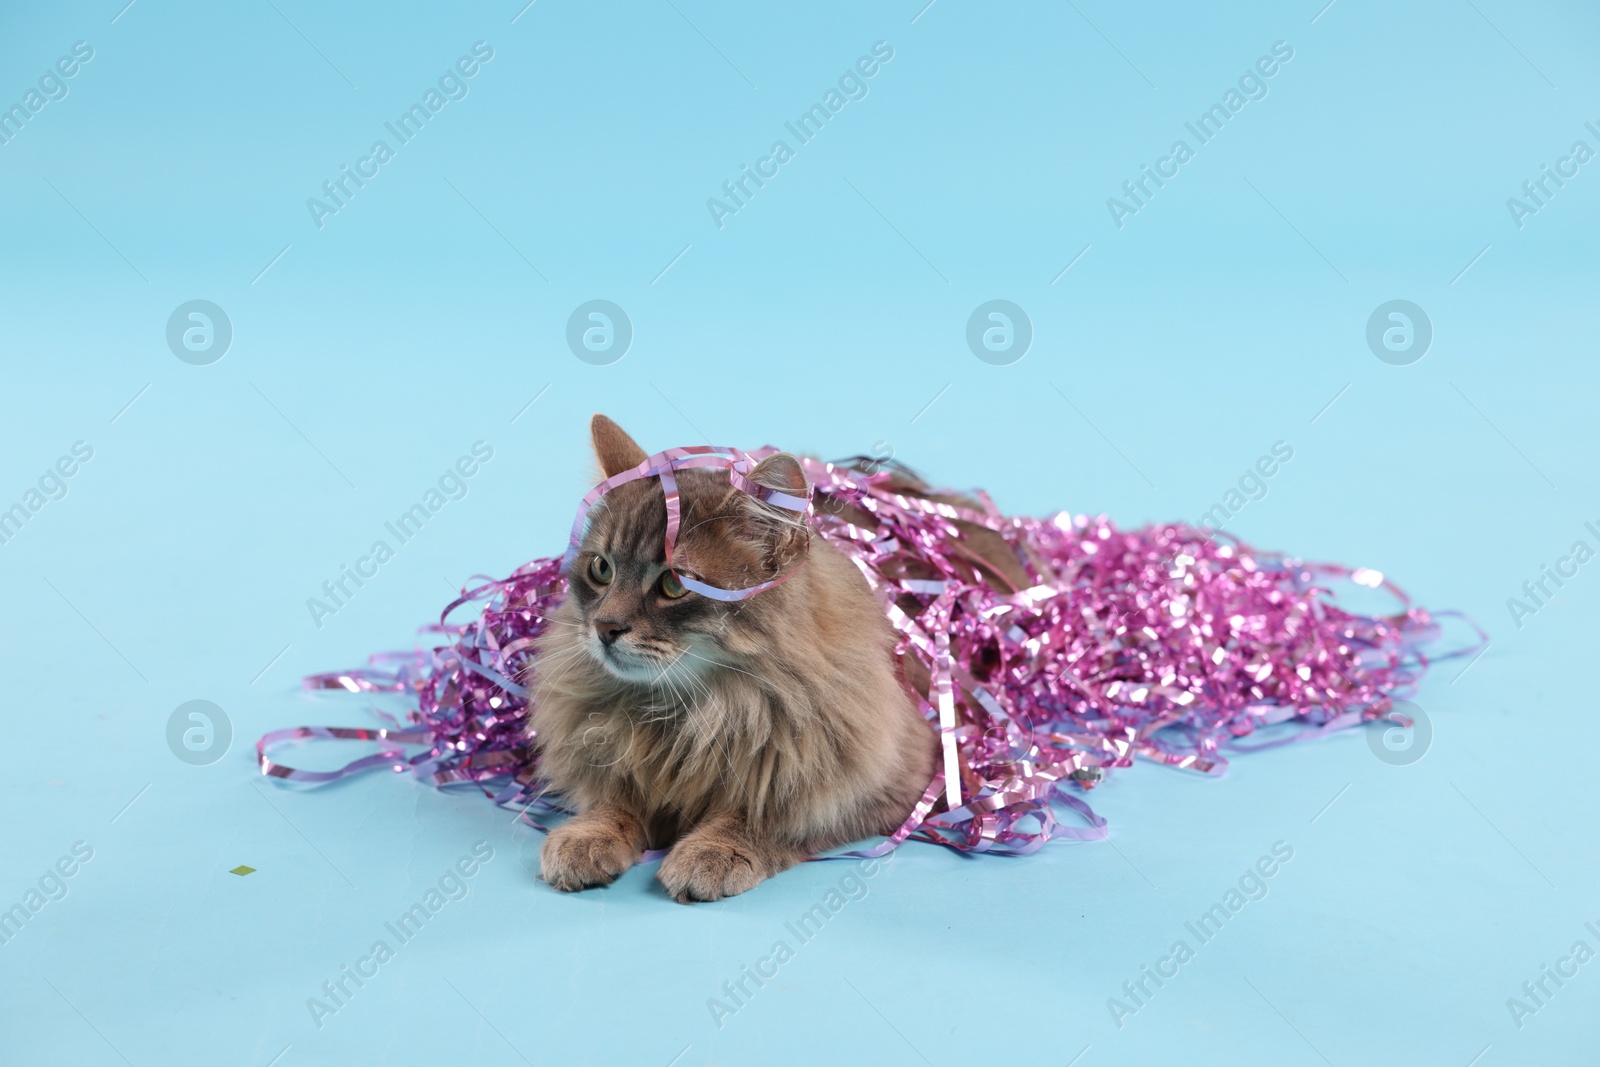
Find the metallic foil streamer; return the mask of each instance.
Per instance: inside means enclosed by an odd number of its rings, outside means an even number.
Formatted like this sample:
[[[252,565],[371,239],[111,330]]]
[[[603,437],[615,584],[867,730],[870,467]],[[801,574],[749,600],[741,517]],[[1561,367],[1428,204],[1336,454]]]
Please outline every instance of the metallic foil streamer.
[[[880,855],[911,837],[966,851],[1026,855],[1053,838],[1104,838],[1107,824],[1079,795],[1139,758],[1217,776],[1226,771],[1226,754],[1313,738],[1388,715],[1395,700],[1411,696],[1430,663],[1423,649],[1439,637],[1438,616],[1429,615],[1377,571],[1310,563],[1254,550],[1224,534],[1173,523],[1121,531],[1103,517],[1007,518],[980,492],[981,510],[904,495],[894,489],[895,474],[864,458],[839,464],[802,460],[813,489],[806,512],[814,531],[858,564],[900,637],[895,654],[921,662],[929,690],[915,695],[940,744],[940,770],[900,829],[873,847],[847,855]],[[563,557],[532,561],[503,580],[476,577],[424,632],[442,636],[432,649],[376,655],[368,668],[308,677],[306,687],[407,694],[416,702],[404,724],[377,710],[388,726],[376,729],[305,727],[269,732],[256,745],[263,774],[300,782],[327,782],[382,765],[441,786],[468,781],[542,830],[535,814],[562,810],[545,792],[527,732],[529,677],[538,667],[531,647],[565,593]],[[670,491],[673,471],[687,466],[727,468],[738,487],[759,495],[741,476],[772,450],[717,449],[669,449],[585,496],[573,533],[574,545],[590,508],[603,492],[636,478],[657,476]],[[330,773],[294,769],[267,756],[272,745],[321,738],[376,741],[379,750]],[[996,531],[1010,547],[1031,585],[1014,593],[999,588],[974,561],[957,521]],[[1347,580],[1395,596],[1395,614],[1369,616],[1342,610],[1330,597],[1331,584]],[[1265,726],[1276,736],[1248,747],[1237,742]],[[468,621],[451,621],[468,604],[481,609]],[[806,502],[788,496],[776,504],[799,511]],[[784,577],[731,595],[753,595]],[[1433,658],[1472,655],[1476,646]],[[1082,826],[1056,820],[1071,811]]]

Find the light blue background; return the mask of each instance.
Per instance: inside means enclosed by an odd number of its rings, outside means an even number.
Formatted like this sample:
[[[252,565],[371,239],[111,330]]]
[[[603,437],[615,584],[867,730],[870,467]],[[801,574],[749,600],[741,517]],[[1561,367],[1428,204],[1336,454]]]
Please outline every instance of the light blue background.
[[[0,153],[1,506],[10,506],[79,439],[95,456],[0,552],[6,745],[0,907],[16,901],[78,840],[95,855],[0,953],[0,1043],[6,1063],[899,1063],[1559,1063],[1594,1059],[1600,963],[1590,963],[1519,1030],[1505,1003],[1600,921],[1592,744],[1597,563],[1518,628],[1505,603],[1600,519],[1594,425],[1600,163],[1591,163],[1519,230],[1504,203],[1600,121],[1593,6],[1490,0],[1194,5],[884,3],[763,9],[697,0],[583,6],[567,1],[396,5],[115,0],[8,7],[0,17],[0,104],[10,104],[79,39],[95,56]],[[408,644],[466,577],[555,552],[589,475],[585,420],[607,411],[651,448],[711,441],[843,456],[883,443],[941,484],[985,486],[1012,513],[1104,512],[1123,524],[1199,516],[1279,439],[1296,452],[1232,527],[1253,544],[1384,570],[1427,606],[1468,610],[1494,638],[1481,660],[1443,664],[1415,698],[1433,723],[1432,749],[1408,767],[1378,761],[1359,732],[1239,759],[1221,782],[1149,765],[1121,773],[1090,796],[1115,836],[1010,862],[909,847],[720,1030],[706,1003],[844,875],[841,864],[811,864],[720,906],[672,906],[642,868],[607,891],[561,897],[536,880],[539,838],[471,792],[445,795],[388,774],[309,792],[256,778],[252,741],[272,727],[368,722],[361,699],[300,692],[297,678]],[[496,850],[463,902],[451,904],[319,1030],[305,1005],[479,839]],[[314,627],[305,604],[479,439],[495,459],[335,616]],[[721,230],[704,204],[881,39],[895,58]],[[1120,231],[1105,204],[1280,39],[1295,58]],[[321,230],[305,205],[479,39],[495,58]],[[1295,858],[1121,1030],[1106,1005],[1280,839]],[[175,760],[164,739],[171,710],[197,697],[225,707],[235,734],[225,759],[202,768]],[[595,297],[624,306],[637,334],[620,363],[591,367],[565,347],[567,315]],[[1025,307],[1036,338],[1020,363],[991,367],[965,347],[966,316],[993,297]],[[1436,337],[1420,363],[1387,366],[1365,346],[1367,315],[1394,297],[1425,307]],[[225,307],[236,336],[220,363],[191,367],[166,348],[167,316],[197,297]]]

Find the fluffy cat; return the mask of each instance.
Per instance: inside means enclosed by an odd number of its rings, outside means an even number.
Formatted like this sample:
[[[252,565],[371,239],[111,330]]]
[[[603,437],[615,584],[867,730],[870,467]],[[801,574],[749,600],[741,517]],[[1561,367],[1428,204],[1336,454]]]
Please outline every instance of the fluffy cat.
[[[669,848],[656,877],[678,902],[711,901],[746,891],[811,854],[899,827],[934,774],[936,737],[895,668],[893,629],[859,569],[794,515],[730,486],[726,471],[678,471],[682,518],[671,571],[664,566],[665,506],[658,479],[641,479],[615,488],[596,505],[568,579],[569,592],[536,646],[530,731],[546,782],[577,812],[542,845],[541,878],[567,892],[610,884],[648,848]],[[639,465],[647,454],[610,419],[596,414],[591,425],[592,444],[605,478]],[[805,475],[795,457],[780,453],[759,462],[749,480],[788,493],[805,493]],[[724,603],[683,589],[678,572],[725,589],[744,588],[793,571],[792,579],[743,601]]]

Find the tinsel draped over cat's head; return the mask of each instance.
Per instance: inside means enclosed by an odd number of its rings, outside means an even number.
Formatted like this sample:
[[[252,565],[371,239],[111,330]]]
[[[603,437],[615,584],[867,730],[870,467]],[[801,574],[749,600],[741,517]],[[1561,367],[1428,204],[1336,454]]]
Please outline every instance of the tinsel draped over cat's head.
[[[734,448],[707,446],[680,447],[649,455],[624,431],[602,413],[591,420],[591,436],[603,479],[581,502],[562,565],[570,579],[581,556],[600,557],[607,568],[614,562],[596,546],[622,542],[640,562],[657,564],[676,599],[690,591],[721,602],[741,601],[787,581],[805,561],[810,535],[808,522],[812,489],[797,458],[769,447],[747,452]]]

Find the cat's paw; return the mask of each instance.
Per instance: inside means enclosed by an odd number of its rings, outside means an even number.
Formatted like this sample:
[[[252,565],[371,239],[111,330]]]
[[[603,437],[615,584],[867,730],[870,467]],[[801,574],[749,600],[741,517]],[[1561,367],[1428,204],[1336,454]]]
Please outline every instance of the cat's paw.
[[[610,884],[638,860],[642,850],[624,834],[610,826],[575,820],[550,832],[541,850],[541,878],[558,890],[569,892]]]
[[[706,838],[690,835],[679,842],[662,861],[657,877],[672,898],[680,903],[715,901],[744,892],[756,886],[770,874],[751,852],[737,843],[722,838]]]

